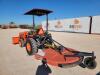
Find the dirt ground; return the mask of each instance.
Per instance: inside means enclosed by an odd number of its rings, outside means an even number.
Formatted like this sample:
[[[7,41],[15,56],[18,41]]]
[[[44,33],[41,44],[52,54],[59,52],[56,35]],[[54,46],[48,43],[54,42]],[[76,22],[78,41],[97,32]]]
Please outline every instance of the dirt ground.
[[[19,32],[24,31],[26,30],[22,29],[0,29],[0,75],[35,75],[38,65],[41,65],[41,62],[38,60],[34,59],[34,56],[28,56],[25,50],[25,48],[20,48],[19,45],[13,45],[12,42],[12,36],[18,35]],[[54,39],[64,45],[64,46],[72,48],[78,50],[83,51],[90,52],[94,51],[96,56],[97,65],[96,69],[93,69],[93,70],[85,68],[85,69],[78,66],[70,68],[60,68],[49,65],[50,69],[51,67],[52,73],[51,75],[96,75],[96,73],[100,71],[100,35],[96,35],[90,34],[92,35],[86,34],[69,33],[61,32],[51,32],[52,35]]]

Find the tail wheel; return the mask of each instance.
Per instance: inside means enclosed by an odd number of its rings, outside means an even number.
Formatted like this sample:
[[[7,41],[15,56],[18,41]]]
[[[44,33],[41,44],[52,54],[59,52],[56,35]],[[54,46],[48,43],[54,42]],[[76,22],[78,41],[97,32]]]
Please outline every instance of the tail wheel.
[[[87,68],[91,69],[95,69],[97,65],[96,61],[91,57],[88,57],[84,59],[84,64]]]
[[[25,44],[23,39],[20,39],[19,41],[19,45],[20,47],[24,47],[24,43]]]
[[[32,55],[37,52],[37,45],[35,40],[31,38],[27,40],[26,43],[26,50],[28,54],[28,55]]]

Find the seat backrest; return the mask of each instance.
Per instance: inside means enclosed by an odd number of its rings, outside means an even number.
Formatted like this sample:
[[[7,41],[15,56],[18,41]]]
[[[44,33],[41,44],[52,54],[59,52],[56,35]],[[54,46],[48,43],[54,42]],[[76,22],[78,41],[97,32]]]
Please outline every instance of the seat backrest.
[[[37,34],[40,35],[44,35],[44,31],[42,27],[40,28],[39,29]]]

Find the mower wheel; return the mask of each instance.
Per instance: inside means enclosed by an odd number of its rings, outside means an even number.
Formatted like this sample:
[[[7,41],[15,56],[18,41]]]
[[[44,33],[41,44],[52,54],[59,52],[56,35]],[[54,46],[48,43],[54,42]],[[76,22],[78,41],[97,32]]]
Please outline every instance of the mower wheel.
[[[23,39],[20,39],[19,41],[19,45],[20,47],[24,47],[25,44]]]
[[[96,61],[94,61],[96,60],[91,57],[88,57],[84,59],[84,64],[87,68],[91,69],[95,69],[97,65]]]
[[[28,54],[28,55],[32,55],[37,52],[37,46],[36,42],[33,38],[29,38],[26,42],[26,50]]]

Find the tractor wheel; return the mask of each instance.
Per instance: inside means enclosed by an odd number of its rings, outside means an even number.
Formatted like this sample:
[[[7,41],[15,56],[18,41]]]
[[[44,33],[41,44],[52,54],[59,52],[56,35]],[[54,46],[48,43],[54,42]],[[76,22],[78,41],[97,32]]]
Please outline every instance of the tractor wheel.
[[[96,61],[91,57],[88,57],[84,59],[84,64],[87,68],[91,69],[95,69],[97,65]]]
[[[28,54],[28,55],[32,55],[37,52],[37,45],[35,40],[31,38],[27,40],[26,43],[26,50]]]
[[[24,47],[25,44],[23,39],[20,39],[19,41],[19,45],[20,47]]]

